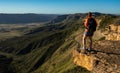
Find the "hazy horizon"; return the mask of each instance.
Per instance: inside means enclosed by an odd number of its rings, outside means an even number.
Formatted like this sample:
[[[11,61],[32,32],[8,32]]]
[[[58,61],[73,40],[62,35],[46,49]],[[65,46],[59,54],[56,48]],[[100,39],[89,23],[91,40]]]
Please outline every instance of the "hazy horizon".
[[[60,14],[50,13],[0,13],[1,14],[39,14],[43,15],[41,14],[46,15],[67,15],[67,13]],[[108,13],[96,12],[98,13],[107,14],[120,15],[120,13]],[[71,14],[80,14],[78,13],[68,13],[68,15]],[[85,12],[83,13],[87,13],[89,12]],[[81,11],[81,13],[82,13],[82,12]],[[93,11],[93,13],[94,13],[94,12]]]
[[[43,14],[67,14],[82,13],[86,13],[90,11],[91,12],[97,12],[111,14],[120,14],[119,12],[120,10],[119,5],[120,7],[120,0],[0,0],[0,13],[11,14],[24,14],[28,13]]]

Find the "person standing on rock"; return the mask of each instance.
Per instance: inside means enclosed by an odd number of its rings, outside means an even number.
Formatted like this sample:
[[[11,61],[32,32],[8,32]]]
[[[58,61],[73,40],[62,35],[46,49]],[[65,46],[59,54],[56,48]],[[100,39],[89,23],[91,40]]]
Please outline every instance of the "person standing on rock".
[[[93,41],[92,38],[94,34],[94,33],[96,30],[97,24],[96,20],[92,17],[92,13],[90,12],[89,12],[87,17],[84,23],[85,29],[85,31],[83,37],[83,47],[80,49],[91,51],[92,49],[92,45]],[[89,38],[90,42],[89,44],[89,48],[86,48],[86,38]]]

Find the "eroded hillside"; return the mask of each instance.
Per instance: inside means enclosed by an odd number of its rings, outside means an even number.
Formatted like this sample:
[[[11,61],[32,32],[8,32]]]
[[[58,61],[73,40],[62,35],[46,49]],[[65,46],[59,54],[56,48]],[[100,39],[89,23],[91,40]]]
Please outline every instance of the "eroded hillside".
[[[54,20],[58,20],[54,24],[41,27],[33,30],[24,36],[9,39],[0,43],[0,53],[5,59],[3,60],[11,59],[7,65],[8,70],[4,70],[4,66],[2,71],[1,69],[1,72],[5,73],[5,71],[9,71],[17,73],[80,73],[89,73],[91,72],[87,70],[74,64],[73,61],[72,51],[81,45],[78,46],[78,42],[81,43],[82,38],[84,29],[83,23],[84,17],[85,19],[86,14],[74,14],[66,16],[59,20],[60,17]],[[101,20],[103,22],[107,22],[102,20],[103,18],[104,14],[96,13],[95,18],[98,18],[96,19]],[[104,40],[104,36],[97,36],[100,38],[93,40],[97,43],[100,43],[97,41],[101,40]],[[99,44],[98,44],[94,46],[97,46],[97,48]],[[101,28],[99,31],[101,32]],[[49,25],[51,23],[50,21]]]

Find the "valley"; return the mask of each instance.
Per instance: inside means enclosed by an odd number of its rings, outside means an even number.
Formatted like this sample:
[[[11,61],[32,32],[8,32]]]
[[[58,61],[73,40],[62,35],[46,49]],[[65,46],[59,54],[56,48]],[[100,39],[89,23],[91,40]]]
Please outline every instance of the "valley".
[[[2,41],[10,38],[19,37],[24,35],[30,32],[31,30],[32,32],[32,29],[38,28],[44,26],[44,23],[30,23],[32,24],[28,23],[30,24],[8,24],[10,25],[6,24],[0,24],[0,41]]]
[[[74,64],[73,59],[72,53],[74,49],[79,48],[80,48],[82,42],[82,38],[84,30],[84,25],[83,25],[85,17],[86,17],[87,13],[76,13],[78,14],[62,15],[58,16],[54,19],[47,23],[41,24],[35,23],[37,24],[29,24],[31,23],[24,25],[11,25],[0,25],[0,34],[1,36],[0,37],[2,41],[0,43],[0,72],[5,73],[90,73],[90,71],[85,68],[82,67]],[[120,16],[118,16],[107,14],[98,13],[94,12],[94,18],[96,18],[98,22],[100,20],[98,29],[97,27],[96,35],[93,37],[97,37],[94,40],[94,44],[95,44],[99,45],[96,43],[102,41],[106,40],[105,35],[102,34],[107,31],[107,29],[110,24],[119,25],[119,18]],[[95,48],[99,47],[95,45]],[[1,66],[4,65],[6,66]]]

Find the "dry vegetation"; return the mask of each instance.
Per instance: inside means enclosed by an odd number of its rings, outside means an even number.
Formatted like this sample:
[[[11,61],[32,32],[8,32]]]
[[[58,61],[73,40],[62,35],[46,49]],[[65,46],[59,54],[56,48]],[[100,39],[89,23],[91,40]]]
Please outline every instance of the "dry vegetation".
[[[28,33],[33,30],[33,29],[38,28],[43,26],[43,23],[32,23],[30,24],[0,24],[0,39],[1,41],[11,38],[23,36],[23,35]]]

